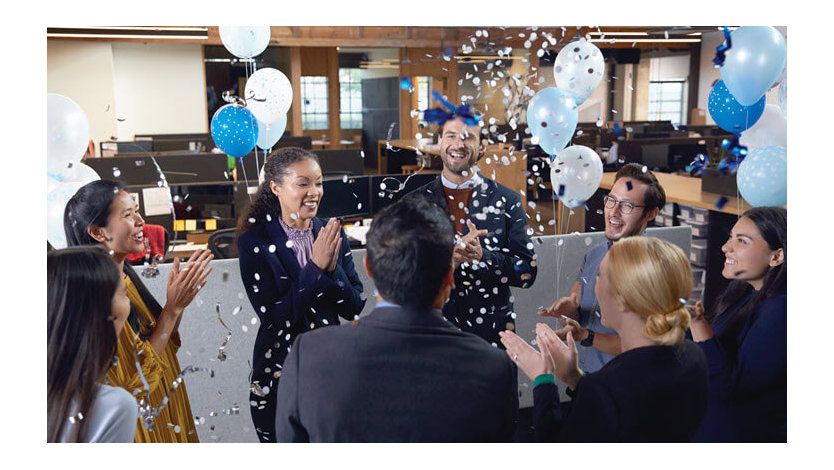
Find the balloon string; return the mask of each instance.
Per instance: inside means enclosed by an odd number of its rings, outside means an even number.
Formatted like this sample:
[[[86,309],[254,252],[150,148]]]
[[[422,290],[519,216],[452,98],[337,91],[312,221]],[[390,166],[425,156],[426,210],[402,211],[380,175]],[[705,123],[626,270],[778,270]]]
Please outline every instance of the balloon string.
[[[243,160],[243,156],[238,159],[244,175],[244,181],[246,189],[247,195],[250,200],[250,204],[252,201],[252,197],[248,189],[249,187],[248,182],[248,178],[246,174],[245,166]]]
[[[166,193],[172,217],[172,228],[176,228],[176,214],[173,202],[173,198],[171,194],[171,190],[164,173],[155,158],[151,153],[148,153],[160,177],[159,182],[163,183],[161,187],[166,188]],[[174,243],[174,242],[178,240],[178,233],[176,230],[172,230],[173,234],[173,238],[167,247],[163,259],[167,257],[169,248],[172,252]]]

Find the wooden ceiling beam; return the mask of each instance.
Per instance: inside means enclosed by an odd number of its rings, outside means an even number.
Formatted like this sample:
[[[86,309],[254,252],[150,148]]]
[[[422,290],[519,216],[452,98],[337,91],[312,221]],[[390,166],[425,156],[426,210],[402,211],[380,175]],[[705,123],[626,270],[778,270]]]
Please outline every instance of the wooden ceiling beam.
[[[497,50],[504,47],[522,49],[534,31],[529,27],[483,27],[357,26],[352,27],[340,26],[272,26],[270,45],[310,47],[368,47],[451,48],[457,54],[464,44],[481,49],[488,45]],[[103,41],[116,41],[125,42],[198,44],[223,46],[217,26],[207,26],[207,39],[129,38],[120,39],[100,38],[54,38],[58,40]],[[536,29],[536,37],[529,50],[535,52],[546,39],[545,34],[549,34],[557,39],[556,45],[548,44],[547,48],[557,51],[577,36],[577,27],[543,26]],[[657,42],[635,43],[627,39],[618,39],[613,43],[607,41],[594,43],[601,49],[623,49],[628,48],[651,49],[687,48],[696,43],[675,43]],[[580,36],[599,31],[643,32],[651,30],[663,30],[662,26],[637,27],[633,26],[611,26],[607,27],[579,27]],[[488,32],[487,36],[478,36],[478,31]],[[685,37],[679,35],[669,37]]]

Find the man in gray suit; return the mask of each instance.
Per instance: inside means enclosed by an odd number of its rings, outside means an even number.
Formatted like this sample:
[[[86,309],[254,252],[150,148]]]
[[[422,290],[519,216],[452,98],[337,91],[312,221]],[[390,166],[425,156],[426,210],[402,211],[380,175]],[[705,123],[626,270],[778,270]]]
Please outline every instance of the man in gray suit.
[[[369,315],[351,324],[311,331],[298,336],[285,362],[277,394],[276,441],[281,442],[511,442],[515,429],[518,405],[516,368],[505,353],[472,334],[463,332],[444,319],[441,310],[454,286],[454,268],[452,260],[454,233],[447,214],[420,196],[406,199],[389,207],[376,217],[367,236],[367,253],[364,264],[378,291],[377,306]]]

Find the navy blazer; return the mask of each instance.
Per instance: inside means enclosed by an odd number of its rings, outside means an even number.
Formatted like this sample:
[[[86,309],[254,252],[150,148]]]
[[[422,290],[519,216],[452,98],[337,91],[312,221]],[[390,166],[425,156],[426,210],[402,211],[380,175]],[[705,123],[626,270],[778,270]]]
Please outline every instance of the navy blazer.
[[[631,349],[615,357],[600,369],[581,378],[574,392],[567,391],[573,398],[569,413],[563,413],[557,387],[554,383],[544,383],[534,386],[534,423],[536,440],[550,442],[690,442],[705,414],[707,405],[707,365],[704,353],[692,341],[686,340],[677,346],[650,346]]]
[[[711,325],[715,336],[706,341],[697,343],[706,355],[709,368],[709,404],[706,416],[695,436],[696,442],[787,442],[787,305],[786,294],[768,298],[758,303],[747,318],[736,339],[729,344],[723,344],[719,336],[728,326],[737,310],[753,296],[752,292],[728,311],[714,318]]]
[[[301,268],[291,248],[286,245],[288,237],[276,219],[265,223],[257,223],[237,238],[241,278],[249,299],[261,322],[254,345],[252,365],[252,382],[257,381],[261,387],[268,386],[274,392],[284,360],[295,338],[302,333],[318,327],[339,324],[339,316],[348,320],[354,320],[363,309],[365,301],[362,284],[355,270],[346,233],[341,230],[342,242],[336,268],[330,275],[325,274],[311,261]],[[315,239],[326,222],[318,217],[311,219]]]
[[[488,235],[480,239],[483,255],[481,262],[476,266],[461,265],[455,272],[455,288],[443,310],[444,317],[464,331],[472,332],[498,347],[503,348],[498,332],[515,328],[515,314],[511,297],[510,287],[528,288],[533,285],[537,275],[536,258],[526,220],[526,215],[519,196],[515,191],[482,176],[484,183],[474,188],[468,207],[468,217],[478,229],[488,229]],[[440,174],[435,180],[413,191],[409,195],[424,194],[437,205],[450,213]],[[463,227],[467,234],[469,228]]]
[[[514,437],[518,406],[516,368],[504,352],[487,344],[475,335],[458,330],[436,310],[413,310],[393,306],[377,308],[362,319],[347,325],[308,332],[299,336],[286,361],[279,386],[275,420],[276,440],[282,442],[508,442]]]

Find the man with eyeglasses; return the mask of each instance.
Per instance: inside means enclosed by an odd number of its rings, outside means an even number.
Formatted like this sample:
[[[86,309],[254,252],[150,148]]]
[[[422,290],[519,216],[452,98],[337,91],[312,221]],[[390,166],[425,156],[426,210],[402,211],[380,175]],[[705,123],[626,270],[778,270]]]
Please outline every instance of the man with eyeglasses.
[[[540,311],[539,315],[557,317],[565,324],[562,315],[578,322],[587,336],[574,338],[580,340],[579,357],[579,365],[582,370],[590,373],[598,370],[614,357],[602,351],[619,351],[619,337],[616,332],[602,325],[595,293],[595,285],[600,263],[613,243],[623,238],[644,234],[648,224],[664,206],[666,201],[665,192],[653,173],[645,169],[643,165],[631,162],[621,168],[617,173],[611,190],[604,198],[605,234],[607,241],[594,247],[585,254],[578,278],[568,297],[563,297],[557,300],[547,309]]]

